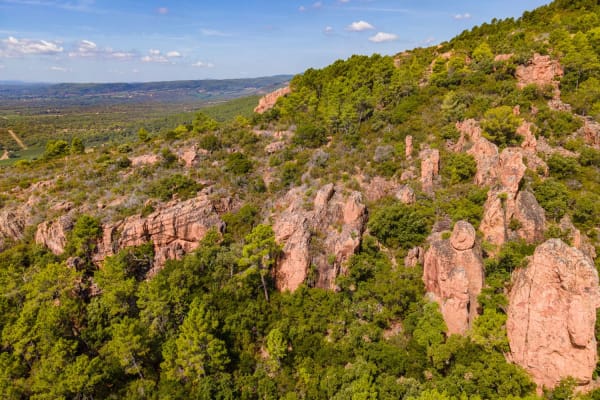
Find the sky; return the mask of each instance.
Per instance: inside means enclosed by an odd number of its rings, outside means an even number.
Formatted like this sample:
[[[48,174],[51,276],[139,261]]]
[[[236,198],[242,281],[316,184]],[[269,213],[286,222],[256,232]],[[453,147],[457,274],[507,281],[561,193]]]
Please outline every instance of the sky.
[[[496,18],[518,17],[525,11],[547,4],[549,0],[287,0],[182,0],[0,0],[0,81],[13,80],[40,82],[130,82],[171,80],[240,78],[300,73],[308,68],[321,68],[338,59],[345,59],[354,54],[369,55],[375,53],[390,55],[409,49],[434,45],[450,39],[464,30]]]

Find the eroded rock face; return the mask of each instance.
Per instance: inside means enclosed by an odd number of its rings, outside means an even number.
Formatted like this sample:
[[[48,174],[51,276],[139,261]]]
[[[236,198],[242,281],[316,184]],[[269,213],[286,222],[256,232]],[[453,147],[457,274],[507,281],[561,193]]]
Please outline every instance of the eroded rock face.
[[[68,214],[61,216],[54,220],[50,221],[46,221],[38,225],[35,236],[36,243],[44,246],[57,255],[61,255],[64,253],[67,240],[68,233],[72,228],[74,224],[73,218]]]
[[[408,251],[408,252],[405,258],[404,259],[404,263],[405,267],[409,267],[411,268],[416,266],[419,264],[423,264],[424,260],[424,255],[425,253],[422,247],[415,247]]]
[[[523,154],[520,148],[507,148],[500,154],[497,165],[493,167],[496,179],[489,183],[496,183],[496,187],[488,192],[488,197],[484,206],[484,214],[479,228],[483,235],[485,240],[499,247],[510,239],[522,238],[529,243],[534,243],[542,240],[545,228],[545,212],[531,193],[527,191],[519,191],[519,185],[524,175],[526,168],[523,162]],[[516,223],[511,224],[514,218]]]
[[[424,257],[424,274],[423,279],[427,290],[432,298],[439,303],[441,311],[447,326],[449,334],[464,334],[471,326],[473,321],[478,314],[478,308],[477,297],[481,291],[484,281],[484,273],[480,247],[476,243],[476,232],[472,225],[465,221],[458,221],[455,225],[450,238],[445,240],[439,236],[434,238]]]
[[[306,200],[304,196],[305,188],[291,189],[277,206],[284,209],[275,219],[273,226],[277,242],[283,245],[283,254],[276,268],[276,285],[278,289],[294,291],[307,279],[311,265],[315,266],[316,276],[311,284],[317,287],[331,289],[335,289],[335,279],[340,273],[344,273],[345,263],[358,247],[365,227],[367,214],[361,193],[354,191],[347,193],[341,188],[329,183],[319,190],[307,209]]]
[[[161,268],[168,259],[179,259],[185,254],[197,248],[200,241],[212,227],[220,231],[225,227],[217,210],[217,206],[206,194],[202,194],[197,197],[184,201],[172,201],[162,206],[146,217],[139,215],[132,216],[116,223],[103,226],[103,236],[98,247],[98,253],[94,261],[101,261],[108,256],[114,255],[120,250],[127,247],[140,245],[149,241],[153,241],[155,253],[154,270]]]
[[[600,148],[600,124],[597,122],[588,118],[584,119],[584,126],[577,132],[579,136],[583,136],[585,143],[597,149]]]
[[[359,184],[363,193],[368,201],[373,202],[377,201],[387,196],[393,196],[401,186],[394,180],[389,180],[379,176],[377,176],[367,179],[363,176],[358,177]]]
[[[0,251],[5,247],[6,243],[12,240],[19,240],[23,238],[25,228],[27,224],[28,215],[19,208],[15,210],[0,210]]]
[[[405,156],[407,160],[411,160],[412,159],[413,147],[413,138],[411,135],[407,135],[405,139]]]
[[[433,194],[433,187],[435,178],[437,178],[439,174],[439,169],[440,157],[439,150],[435,149],[425,149],[420,152],[421,166],[421,182],[423,191],[429,194]]]
[[[397,189],[395,193],[395,198],[405,204],[411,204],[415,203],[416,199],[414,191],[410,186],[406,185],[403,185]]]
[[[552,85],[555,89],[555,97],[559,97],[560,93],[558,90],[558,81],[554,79],[563,76],[563,70],[558,61],[551,59],[551,57],[547,55],[543,56],[539,54],[535,54],[530,62],[524,66],[518,66],[516,70],[517,84],[518,88],[521,89],[530,84],[535,84],[539,86]]]
[[[566,234],[569,239],[572,246],[580,250],[593,261],[596,257],[596,251],[594,246],[591,242],[586,235],[582,234],[579,229],[574,226],[568,215],[565,215],[561,220],[559,226],[562,232]]]
[[[571,376],[580,384],[586,384],[591,380],[597,358],[594,331],[596,316],[596,310],[600,305],[600,294],[598,286],[598,274],[592,262],[580,251],[567,245],[558,239],[551,239],[537,248],[527,268],[514,273],[508,308],[507,331],[511,352],[509,358],[529,372],[538,385],[553,388],[564,378]]]
[[[160,162],[161,159],[159,155],[155,154],[149,154],[145,155],[142,155],[130,158],[131,164],[134,168],[135,167],[146,165],[154,165]]]
[[[264,96],[259,100],[259,104],[254,110],[254,112],[261,114],[273,108],[279,98],[286,95],[290,93],[291,91],[289,86],[282,88],[278,89]]]

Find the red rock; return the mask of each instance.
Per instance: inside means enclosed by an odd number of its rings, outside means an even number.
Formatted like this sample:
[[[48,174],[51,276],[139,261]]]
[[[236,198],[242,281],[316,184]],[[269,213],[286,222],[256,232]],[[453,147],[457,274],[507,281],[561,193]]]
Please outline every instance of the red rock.
[[[375,202],[387,196],[393,196],[400,186],[401,185],[393,180],[389,180],[379,176],[376,176],[369,179],[362,175],[359,175],[357,179],[365,198],[370,202]]]
[[[407,135],[405,139],[405,156],[407,160],[411,160],[412,158],[412,154],[414,150],[413,147],[413,138],[411,135]]]
[[[565,215],[561,220],[559,226],[562,232],[565,233],[570,240],[572,246],[578,249],[593,261],[596,257],[596,251],[594,246],[591,242],[586,235],[582,234],[572,223],[568,215]]]
[[[95,261],[100,262],[105,258],[116,253],[123,248],[140,245],[149,241],[153,242],[155,251],[154,270],[161,268],[168,259],[179,259],[185,254],[197,248],[200,241],[211,227],[221,231],[224,225],[218,214],[217,205],[206,194],[202,194],[197,197],[184,201],[172,201],[162,206],[146,217],[139,215],[132,216],[116,223],[103,226],[103,236],[99,244]]]
[[[179,158],[184,164],[186,168],[191,168],[197,166],[204,156],[208,155],[210,152],[204,149],[200,149],[195,145],[191,147],[184,149],[179,152]]]
[[[458,221],[455,225],[450,239],[434,238],[424,257],[424,266],[423,279],[427,291],[432,298],[440,304],[440,308],[448,329],[448,334],[464,334],[471,326],[478,313],[477,297],[483,288],[484,276],[483,261],[481,255],[481,250],[476,243],[475,229],[467,221]]]
[[[72,218],[69,214],[65,214],[52,221],[46,221],[38,225],[35,236],[36,243],[45,246],[55,254],[60,256],[64,253],[67,240],[68,232],[72,229],[74,222]]]
[[[27,224],[27,220],[30,214],[21,208],[18,208],[13,210],[0,210],[0,250],[3,250],[10,241],[17,241],[23,238],[25,228]]]
[[[558,61],[552,60],[550,56],[543,56],[539,54],[535,54],[530,62],[524,66],[522,65],[517,67],[516,71],[517,83],[517,87],[521,89],[530,84],[535,84],[539,86],[552,85],[555,89],[555,98],[559,98],[560,94],[558,87],[558,81],[555,79],[563,76],[563,70]]]
[[[292,91],[289,86],[282,88],[278,89],[264,96],[259,100],[259,104],[254,110],[255,113],[261,114],[273,108],[279,98],[288,94]]]
[[[523,137],[523,142],[522,140],[521,146],[524,150],[533,152],[535,153],[537,145],[537,141],[534,134],[532,133],[531,128],[533,124],[529,122],[524,121],[519,127],[516,132],[519,135]]]
[[[592,119],[585,118],[583,127],[577,132],[578,135],[583,137],[586,143],[587,144],[596,148],[600,148],[600,124]]]
[[[439,167],[440,157],[439,150],[435,149],[426,149],[421,151],[419,156],[421,160],[421,182],[423,191],[429,194],[433,194],[433,189],[434,181],[439,174]]]
[[[513,56],[512,52],[508,54],[499,54],[495,56],[494,61],[497,62],[507,61],[511,59]]]
[[[409,186],[407,185],[403,185],[399,188],[398,188],[395,194],[395,198],[405,204],[414,204],[416,200],[415,194],[413,189]]]
[[[572,377],[581,385],[590,382],[597,360],[596,340],[594,333],[596,310],[600,305],[600,292],[598,286],[598,274],[592,262],[580,251],[567,245],[558,239],[551,239],[537,248],[527,268],[515,271],[513,275],[513,284],[509,299],[508,316],[506,327],[511,351],[508,359],[524,368],[532,377],[539,387],[554,388],[563,378]]]
[[[419,264],[423,264],[424,260],[424,251],[422,247],[416,247],[408,251],[407,255],[404,259],[404,263],[405,267],[409,267],[411,268],[416,266]]]
[[[315,266],[316,276],[311,284],[317,287],[331,289],[335,289],[335,278],[341,273],[345,273],[346,260],[357,250],[366,222],[366,208],[363,203],[362,196],[359,192],[344,193],[343,189],[328,183],[316,193],[311,209],[306,209],[305,188],[295,188],[289,191],[276,207],[285,209],[275,217],[273,227],[277,241],[283,245],[283,255],[278,263],[275,276],[277,289],[294,291],[307,279],[311,265]]]
[[[278,152],[284,149],[286,144],[284,141],[278,141],[270,143],[266,146],[265,146],[264,150],[267,154],[271,154],[277,152]]]

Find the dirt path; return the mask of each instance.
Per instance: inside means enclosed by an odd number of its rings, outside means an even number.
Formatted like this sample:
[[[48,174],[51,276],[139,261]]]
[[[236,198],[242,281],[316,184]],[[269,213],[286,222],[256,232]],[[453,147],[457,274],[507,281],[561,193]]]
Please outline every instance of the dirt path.
[[[11,136],[23,150],[27,150],[27,147],[21,140],[13,131],[9,129],[8,131]]]

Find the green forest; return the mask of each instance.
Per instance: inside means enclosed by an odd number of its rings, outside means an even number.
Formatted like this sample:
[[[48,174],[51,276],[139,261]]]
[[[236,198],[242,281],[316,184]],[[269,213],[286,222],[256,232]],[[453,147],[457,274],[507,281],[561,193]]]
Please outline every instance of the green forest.
[[[0,213],[17,209],[28,192],[38,201],[32,206],[38,223],[58,217],[63,212],[52,204],[68,202],[76,213],[61,256],[35,243],[35,226],[26,227],[20,240],[7,240],[0,255],[0,396],[4,399],[336,399],[369,400],[600,399],[600,389],[578,394],[576,381],[566,378],[555,388],[536,393],[536,386],[526,371],[505,359],[510,350],[505,326],[512,272],[525,266],[536,245],[515,238],[497,249],[484,241],[485,285],[478,299],[480,315],[466,335],[449,335],[438,305],[426,298],[422,265],[404,267],[403,259],[414,246],[425,246],[434,225],[465,220],[477,228],[482,219],[489,188],[472,182],[478,168],[472,155],[447,149],[461,137],[455,122],[472,118],[482,122],[483,135],[501,149],[522,143],[515,131],[524,120],[533,124],[535,136],[562,150],[544,158],[549,171],[527,169],[521,186],[530,189],[548,218],[545,238],[567,238],[558,224],[565,215],[596,247],[600,220],[600,151],[574,135],[586,120],[600,122],[600,6],[596,0],[558,0],[515,19],[494,20],[464,32],[439,46],[411,50],[394,56],[353,56],[320,69],[310,69],[290,80],[291,92],[264,114],[252,114],[257,96],[196,112],[158,118],[145,124],[134,118],[113,122],[128,133],[100,140],[106,130],[83,127],[87,133],[48,138],[43,132],[54,123],[39,116],[23,119],[22,126],[43,126],[31,140],[40,148],[37,157],[0,165]],[[276,290],[275,267],[282,254],[282,244],[276,240],[271,216],[288,189],[304,185],[307,209],[317,187],[338,181],[348,190],[359,190],[358,174],[397,180],[402,171],[416,165],[417,151],[407,158],[405,140],[410,134],[418,150],[420,143],[440,151],[440,182],[433,196],[412,182],[417,201],[407,205],[390,196],[368,203],[368,223],[357,250],[335,282],[335,290],[319,288],[310,277],[294,292]],[[189,199],[210,185],[213,197],[233,197],[240,207],[222,214],[223,228],[209,230],[195,250],[155,271],[152,242],[122,249],[99,264],[95,260],[104,226],[137,214],[149,215],[163,203]],[[549,108],[555,87],[517,86],[516,70],[536,54],[549,55],[565,68],[560,81],[561,98],[572,111]],[[281,152],[264,151],[271,139],[255,132],[293,132]],[[192,168],[184,168],[177,154],[193,145],[202,150],[203,158]],[[133,167],[133,156],[155,155],[157,163]],[[37,189],[45,181],[53,181],[48,190]],[[323,246],[316,238],[309,246]]]

